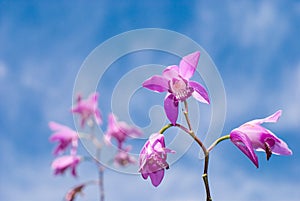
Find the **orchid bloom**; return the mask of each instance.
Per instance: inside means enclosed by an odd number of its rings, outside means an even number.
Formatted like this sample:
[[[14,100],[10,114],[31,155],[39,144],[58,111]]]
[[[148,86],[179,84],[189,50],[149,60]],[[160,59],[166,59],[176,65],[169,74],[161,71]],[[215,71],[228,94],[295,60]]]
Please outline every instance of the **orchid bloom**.
[[[142,134],[140,130],[138,128],[131,126],[130,126],[125,122],[121,121],[117,121],[117,117],[115,117],[115,115],[111,113],[109,116],[108,122],[108,126],[104,139],[107,144],[111,144],[111,139],[114,138],[115,138],[118,144],[118,148],[122,150],[122,146],[127,137],[137,137],[141,135]]]
[[[80,115],[81,119],[81,127],[83,127],[88,120],[93,120],[90,118],[94,118],[94,120],[98,125],[102,123],[102,119],[100,111],[98,107],[98,100],[99,94],[97,93],[93,93],[89,95],[89,96],[86,100],[82,100],[82,98],[79,94],[77,100],[77,105],[72,108],[71,111],[73,113],[77,113]]]
[[[114,159],[115,164],[121,166],[125,166],[130,164],[134,164],[136,161],[134,157],[130,156],[128,152],[130,151],[131,147],[128,147],[123,150],[119,150]]]
[[[179,101],[184,101],[191,96],[192,96],[197,100],[201,102],[209,104],[210,102],[207,92],[203,86],[197,82],[189,80],[193,75],[197,67],[200,55],[199,50],[182,58],[180,62],[179,67],[176,65],[169,66],[163,71],[162,76],[158,75],[155,75],[143,82],[143,87],[144,87],[156,92],[168,92],[164,101],[164,107],[167,117],[173,125],[175,125],[178,117],[178,105]]]
[[[269,122],[275,123],[281,115],[282,111],[280,110],[272,115],[263,119],[258,119],[250,121],[244,124],[239,127],[232,130],[230,134],[230,138],[233,143],[252,161],[258,169],[258,161],[257,156],[254,151],[255,150],[262,151],[266,151],[267,161],[271,157],[272,153],[278,155],[292,155],[292,151],[289,149],[287,144],[276,136],[269,130],[261,126],[262,123]]]
[[[71,189],[69,190],[71,191],[68,191],[65,197],[65,200],[68,201],[74,201],[76,196],[78,195],[76,194],[83,194],[82,191],[85,186],[85,184],[81,184]]]
[[[174,153],[174,151],[169,149],[165,147],[164,135],[163,135],[159,133],[156,133],[151,135],[149,139],[145,144],[142,149],[139,156],[140,170],[139,170],[141,173],[143,178],[146,179],[150,176],[151,181],[154,186],[157,187],[161,182],[164,176],[164,169],[168,169],[169,167],[168,163],[166,161],[167,157],[167,153]]]
[[[62,174],[68,169],[71,169],[71,174],[75,177],[77,176],[76,171],[76,167],[79,163],[81,159],[81,157],[80,156],[72,155],[68,155],[66,156],[62,156],[55,159],[52,163],[52,165],[51,165],[55,175]]]
[[[52,131],[54,131],[54,132],[49,139],[49,140],[53,142],[58,141],[59,144],[58,145],[54,151],[54,154],[57,155],[65,151],[70,144],[72,146],[71,153],[72,154],[76,154],[77,150],[78,142],[78,136],[76,132],[70,128],[66,126],[59,124],[55,122],[49,122],[49,126]]]

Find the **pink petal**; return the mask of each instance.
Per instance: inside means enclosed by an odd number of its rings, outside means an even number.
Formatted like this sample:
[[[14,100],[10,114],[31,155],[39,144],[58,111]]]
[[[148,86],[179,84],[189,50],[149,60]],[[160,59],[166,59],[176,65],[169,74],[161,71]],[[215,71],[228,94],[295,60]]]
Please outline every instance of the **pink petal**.
[[[164,135],[160,133],[153,133],[155,134],[151,134],[149,138],[149,142],[151,146],[152,144],[152,146],[156,143],[158,142],[164,146],[165,146],[164,137]]]
[[[144,180],[145,179],[146,180],[147,179],[149,175],[148,171],[142,170],[141,169],[141,174]]]
[[[160,184],[164,176],[164,169],[161,169],[157,171],[152,173],[148,173],[150,174],[150,178],[153,185],[156,187]]]
[[[111,113],[110,115],[109,113],[108,124],[108,130],[109,130],[113,131],[118,129],[116,121],[117,121],[117,119],[113,113]]]
[[[97,106],[98,105],[98,101],[99,93],[97,92],[93,92],[95,93],[91,93],[88,98],[89,105],[92,106]]]
[[[208,94],[206,90],[202,85],[197,82],[193,81],[189,81],[189,85],[194,89],[194,92],[192,94],[194,98],[200,102],[204,103],[209,104],[210,102]]]
[[[150,78],[143,82],[143,87],[144,87],[156,92],[162,92],[167,91],[169,87],[168,84],[168,80],[165,78],[161,76],[156,75],[151,77]]]
[[[173,94],[168,94],[165,99],[164,102],[164,106],[165,112],[167,116],[167,117],[173,125],[175,125],[178,117],[178,102]]]
[[[95,122],[99,125],[100,124],[102,124],[102,117],[100,111],[101,110],[96,109],[94,113]]]
[[[188,80],[192,77],[197,67],[200,56],[200,52],[198,51],[195,52],[190,54],[182,58],[182,59],[179,65],[179,74],[184,78]]]
[[[251,124],[261,124],[267,122],[273,123],[277,122],[282,113],[282,110],[278,110],[278,111],[271,115],[265,118],[261,119],[260,119],[253,120],[247,123]]]
[[[264,144],[265,142],[268,143],[271,149],[272,153],[279,155],[292,155],[292,151],[291,151],[286,143],[282,140],[276,136],[270,131],[268,132],[270,133],[264,133],[260,135],[260,141]],[[262,147],[263,149],[265,148],[263,147]]]
[[[54,131],[57,130],[65,130],[70,128],[68,127],[63,125],[55,122],[50,121],[48,125],[50,129]]]
[[[279,143],[275,143],[274,147],[272,149],[272,153],[279,155],[292,155],[292,150],[290,150],[288,146],[284,141],[280,140],[280,142]]]
[[[178,66],[174,65],[170,66],[168,66],[163,72],[163,77],[167,79],[168,80],[172,80],[170,79],[177,78],[179,75],[179,70]]]
[[[254,151],[251,141],[246,134],[243,133],[236,129],[235,128],[232,132],[231,130],[230,137],[231,141],[252,161],[257,168],[258,168],[258,161],[257,156]]]

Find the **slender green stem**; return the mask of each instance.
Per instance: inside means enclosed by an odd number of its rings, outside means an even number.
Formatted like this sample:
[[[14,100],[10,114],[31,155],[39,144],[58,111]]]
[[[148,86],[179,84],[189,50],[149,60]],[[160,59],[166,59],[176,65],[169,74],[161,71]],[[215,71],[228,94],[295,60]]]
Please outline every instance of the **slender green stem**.
[[[187,101],[184,101],[184,111],[183,111],[188,127],[188,128],[180,124],[176,123],[175,125],[169,124],[165,125],[159,132],[159,133],[163,134],[165,131],[173,126],[175,126],[179,128],[191,136],[197,143],[201,148],[204,153],[205,157],[204,169],[202,177],[205,185],[205,188],[207,196],[206,201],[212,201],[209,185],[208,178],[208,172],[209,156],[209,152],[208,150],[199,138],[197,137],[192,129],[191,123],[189,118],[188,115],[188,106]],[[219,143],[218,141],[216,144]]]
[[[162,134],[168,129],[173,126],[172,124],[168,124],[164,126],[159,132],[161,134]]]
[[[207,150],[209,152],[219,143],[225,140],[230,139],[230,135],[226,135],[224,136],[223,136],[217,139]]]
[[[100,201],[104,201],[105,197],[104,190],[104,168],[100,162],[101,149],[99,148],[97,148],[97,157],[99,166],[98,167],[99,186],[100,196]]]

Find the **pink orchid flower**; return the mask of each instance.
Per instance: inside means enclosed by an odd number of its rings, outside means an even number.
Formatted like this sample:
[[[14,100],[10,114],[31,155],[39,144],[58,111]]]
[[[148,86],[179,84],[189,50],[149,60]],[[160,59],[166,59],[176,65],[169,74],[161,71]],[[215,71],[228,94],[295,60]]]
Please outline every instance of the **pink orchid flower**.
[[[165,147],[164,135],[163,135],[159,133],[156,133],[151,135],[149,139],[145,144],[142,149],[139,156],[140,171],[144,179],[147,179],[148,177],[149,176],[153,185],[156,187],[160,184],[164,176],[164,170],[169,168],[169,166],[167,162],[166,161],[167,157],[167,153],[172,153],[176,152]]]
[[[80,156],[72,155],[68,155],[66,156],[62,156],[55,159],[52,163],[52,165],[51,165],[55,175],[62,174],[68,169],[72,170],[71,171],[71,174],[75,177],[77,176],[76,172],[76,168],[79,163],[81,159],[81,157]]]
[[[127,166],[127,165],[136,163],[136,161],[134,157],[130,156],[128,152],[130,151],[131,147],[128,147],[123,150],[119,150],[114,159],[115,164],[119,166]]]
[[[80,115],[81,119],[81,127],[83,127],[88,120],[90,120],[94,119],[94,120],[98,125],[102,123],[102,119],[100,111],[98,107],[98,100],[99,94],[97,93],[92,93],[86,100],[82,100],[82,98],[79,94],[77,100],[77,105],[74,106],[71,110],[72,113],[77,113]]]
[[[267,159],[268,161],[272,154],[281,155],[291,155],[292,151],[289,149],[287,144],[276,136],[269,130],[261,126],[262,123],[269,122],[275,123],[281,115],[282,111],[280,110],[272,115],[263,119],[258,119],[250,121],[231,131],[230,136],[231,141],[252,161],[258,169],[258,161],[257,156],[254,151],[254,150],[266,152]]]
[[[180,62],[179,67],[175,65],[169,66],[164,70],[162,76],[155,75],[144,81],[143,86],[144,87],[156,92],[168,92],[164,101],[164,107],[167,117],[173,125],[175,125],[178,117],[178,105],[179,101],[184,101],[191,96],[192,96],[197,100],[201,102],[209,104],[210,102],[207,92],[203,86],[197,82],[189,80],[193,75],[197,67],[200,55],[199,50],[186,56],[182,58]]]
[[[108,126],[104,139],[107,144],[111,144],[111,139],[113,138],[117,141],[119,150],[120,149],[124,149],[122,147],[125,140],[129,137],[136,137],[141,136],[142,133],[141,132],[138,128],[131,126],[130,126],[126,123],[122,121],[117,121],[117,119],[114,114],[110,113],[112,114],[109,115]]]
[[[76,154],[78,145],[78,137],[77,132],[66,126],[59,124],[55,122],[49,122],[49,126],[52,131],[54,131],[54,132],[49,139],[49,140],[53,142],[57,141],[59,143],[55,150],[54,149],[54,154],[57,155],[64,152],[70,144],[72,146],[71,153],[72,154]]]

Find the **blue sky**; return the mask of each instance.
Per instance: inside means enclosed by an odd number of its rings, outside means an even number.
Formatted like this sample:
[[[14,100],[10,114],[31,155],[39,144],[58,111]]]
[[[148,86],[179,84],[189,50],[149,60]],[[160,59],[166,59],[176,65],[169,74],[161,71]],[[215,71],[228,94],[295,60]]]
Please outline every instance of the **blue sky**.
[[[134,29],[151,27],[169,29],[188,36],[199,44],[209,53],[216,65],[225,85],[227,100],[227,115],[224,130],[225,135],[233,128],[251,119],[265,117],[279,109],[283,109],[283,115],[277,124],[266,126],[288,143],[294,154],[289,157],[272,156],[269,162],[265,162],[265,155],[259,153],[260,168],[256,169],[245,156],[228,141],[216,148],[211,155],[210,172],[211,188],[215,200],[292,200],[298,200],[300,196],[299,158],[300,100],[300,41],[300,3],[296,1],[214,1],[170,1],[134,1],[126,2],[98,1],[88,2],[80,1],[51,3],[46,1],[0,1],[0,90],[1,94],[0,109],[0,200],[12,201],[17,200],[60,200],[67,189],[82,180],[94,177],[93,166],[84,163],[79,169],[80,179],[74,179],[67,175],[63,177],[53,177],[50,168],[53,146],[47,141],[51,133],[47,127],[48,121],[53,120],[72,126],[73,120],[69,112],[72,102],[72,96],[75,79],[82,63],[91,51],[104,41],[120,33]],[[197,159],[196,146],[192,146],[185,156],[169,169],[160,187],[155,188],[138,176],[122,174],[108,170],[105,176],[107,200],[200,200],[205,198],[201,178],[202,162]],[[110,111],[109,104],[113,83],[107,82],[100,87],[100,105],[105,118]],[[154,61],[146,57],[134,58],[123,61],[130,66],[146,64]],[[88,189],[82,200],[96,200],[97,189]],[[124,72],[112,69],[111,74],[116,81]],[[167,65],[169,60],[161,55],[158,60]],[[170,64],[179,61],[171,56]],[[155,97],[162,100],[163,95],[155,95]]]

